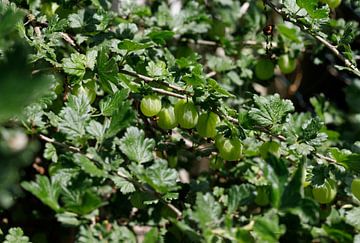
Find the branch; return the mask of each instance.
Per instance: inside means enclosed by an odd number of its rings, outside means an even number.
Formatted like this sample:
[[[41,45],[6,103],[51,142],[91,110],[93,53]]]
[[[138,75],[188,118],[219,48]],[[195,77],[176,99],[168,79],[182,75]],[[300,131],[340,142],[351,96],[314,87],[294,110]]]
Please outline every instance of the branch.
[[[162,85],[170,88],[179,92],[183,93],[187,93],[187,91],[181,87],[180,87],[176,85],[172,84],[162,81],[157,80],[154,78],[150,77],[130,71],[122,69],[118,72],[125,74],[142,80],[147,83],[154,82],[156,82]]]
[[[185,95],[178,94],[173,92],[158,88],[152,87],[150,88],[155,92],[165,95],[171,96],[181,99],[185,99],[188,97]]]
[[[336,160],[325,156],[318,153],[315,153],[315,156],[321,159],[326,160],[326,161],[331,163],[335,163],[342,166],[341,164],[338,164]]]
[[[62,143],[59,142],[52,138],[50,138],[42,134],[39,134],[39,138],[44,141],[47,142],[54,144],[58,146],[66,149],[73,152],[81,152],[81,150],[79,148],[75,147]]]
[[[282,16],[283,19],[287,21],[292,23],[297,26],[306,33],[314,38],[320,42],[324,45],[337,57],[342,61],[344,62],[345,66],[346,66],[354,71],[353,72],[359,76],[360,76],[360,72],[357,67],[353,64],[352,64],[350,60],[345,57],[337,48],[326,40],[303,25],[297,21],[290,18],[290,16],[281,9],[276,6],[269,0],[264,0],[265,5],[266,4],[277,13]]]
[[[181,41],[187,42],[193,44],[201,45],[210,46],[217,46],[220,44],[216,42],[215,41],[203,40],[202,39],[196,40],[184,38],[182,38]]]

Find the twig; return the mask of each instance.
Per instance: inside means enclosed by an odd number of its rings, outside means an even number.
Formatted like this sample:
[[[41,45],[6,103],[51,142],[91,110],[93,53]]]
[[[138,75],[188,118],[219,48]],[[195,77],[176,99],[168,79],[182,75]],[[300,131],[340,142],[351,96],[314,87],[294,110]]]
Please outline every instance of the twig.
[[[166,206],[170,209],[176,214],[178,219],[181,219],[182,217],[182,212],[173,205],[173,204],[165,202],[162,198],[161,201],[164,201]]]
[[[181,99],[186,99],[187,97],[187,96],[179,94],[173,92],[158,88],[152,87],[150,88],[155,92],[166,95],[175,97]]]
[[[353,64],[352,65],[351,61],[341,54],[339,50],[336,47],[320,36],[313,32],[311,30],[295,20],[291,19],[288,15],[279,8],[274,5],[270,0],[264,0],[265,3],[277,13],[283,17],[283,19],[287,21],[292,23],[297,26],[306,33],[310,35],[317,40],[327,47],[330,51],[342,61],[344,62],[345,66],[346,66],[354,71],[354,73],[360,76],[360,72],[357,67]]]
[[[60,32],[61,37],[68,43],[72,46],[75,47],[76,47],[75,41],[71,38],[69,34],[62,32]]]
[[[205,75],[206,78],[211,78],[215,76],[217,74],[216,71],[213,71]]]
[[[321,154],[317,153],[315,153],[315,156],[321,159],[323,159],[327,161],[327,162],[334,163],[338,164],[336,160],[325,156]],[[341,165],[340,163],[339,165]]]
[[[200,40],[196,40],[183,38],[183,39],[180,40],[182,41],[186,41],[192,44],[202,45],[213,46],[218,46],[219,44],[217,42],[213,41],[198,39]]]
[[[119,72],[133,77],[141,79],[146,82],[150,82],[154,81],[154,79],[150,77],[140,74],[139,74],[135,72],[130,71],[122,69],[120,70],[119,71]]]
[[[118,72],[125,74],[142,80],[146,82],[146,83],[155,82],[156,82],[162,85],[170,88],[179,92],[183,93],[187,93],[188,92],[184,89],[176,85],[172,84],[162,81],[157,80],[151,77],[150,77],[130,71],[122,69]]]
[[[247,12],[250,6],[250,3],[246,2],[245,2],[240,8],[238,17],[239,19],[243,17]]]
[[[60,147],[62,147],[69,150],[73,152],[81,152],[81,150],[79,148],[75,147],[62,143],[59,142],[52,138],[50,138],[42,134],[39,134],[39,138],[44,141],[54,144]]]

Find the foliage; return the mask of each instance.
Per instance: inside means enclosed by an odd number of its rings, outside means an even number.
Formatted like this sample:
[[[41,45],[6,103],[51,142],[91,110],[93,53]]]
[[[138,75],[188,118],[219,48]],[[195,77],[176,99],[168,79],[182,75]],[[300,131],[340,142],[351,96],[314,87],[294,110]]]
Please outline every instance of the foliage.
[[[16,206],[28,199],[35,226],[42,212],[51,212],[52,220],[73,231],[72,242],[163,242],[284,242],[296,239],[301,242],[352,242],[360,239],[359,205],[358,192],[351,186],[354,179],[360,177],[360,115],[359,111],[360,73],[356,65],[359,54],[355,47],[360,33],[357,21],[340,19],[342,8],[351,9],[358,17],[360,8],[355,1],[346,0],[336,9],[330,9],[327,3],[318,0],[240,1],[225,0],[203,1],[146,1],[144,5],[133,1],[89,1],[26,1],[18,0],[11,3],[0,1],[0,192],[0,212],[16,221]],[[302,77],[320,78],[317,72],[308,74],[307,66],[327,69],[334,79],[345,80],[346,107],[337,107],[331,98],[320,94],[309,99],[305,105],[298,84]],[[6,242],[50,242],[46,230],[39,229],[42,240],[27,227],[16,228],[11,225],[0,224]],[[322,187],[326,200],[312,194]],[[279,68],[277,64],[280,57],[286,57]],[[268,28],[275,28],[274,32],[267,33]]]

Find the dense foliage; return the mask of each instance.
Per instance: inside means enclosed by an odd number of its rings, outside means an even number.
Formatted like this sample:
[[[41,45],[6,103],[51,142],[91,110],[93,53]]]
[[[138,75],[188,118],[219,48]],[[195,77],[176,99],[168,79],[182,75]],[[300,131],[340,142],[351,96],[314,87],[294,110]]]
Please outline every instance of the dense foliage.
[[[0,236],[7,243],[34,242],[260,242],[360,242],[360,127],[360,74],[356,62],[359,58],[359,37],[360,2],[356,0],[201,0],[192,1],[66,0],[2,1],[0,5]]]

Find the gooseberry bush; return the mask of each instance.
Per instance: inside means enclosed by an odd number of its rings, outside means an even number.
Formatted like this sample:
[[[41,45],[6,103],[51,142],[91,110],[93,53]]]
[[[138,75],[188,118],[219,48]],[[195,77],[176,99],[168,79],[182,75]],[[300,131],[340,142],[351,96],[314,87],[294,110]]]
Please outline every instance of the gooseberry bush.
[[[355,0],[215,0],[169,1],[162,0],[142,1],[120,0],[2,1],[0,6],[0,238],[6,242],[308,242],[360,242],[360,74],[356,62],[359,58],[359,30],[360,2]]]

